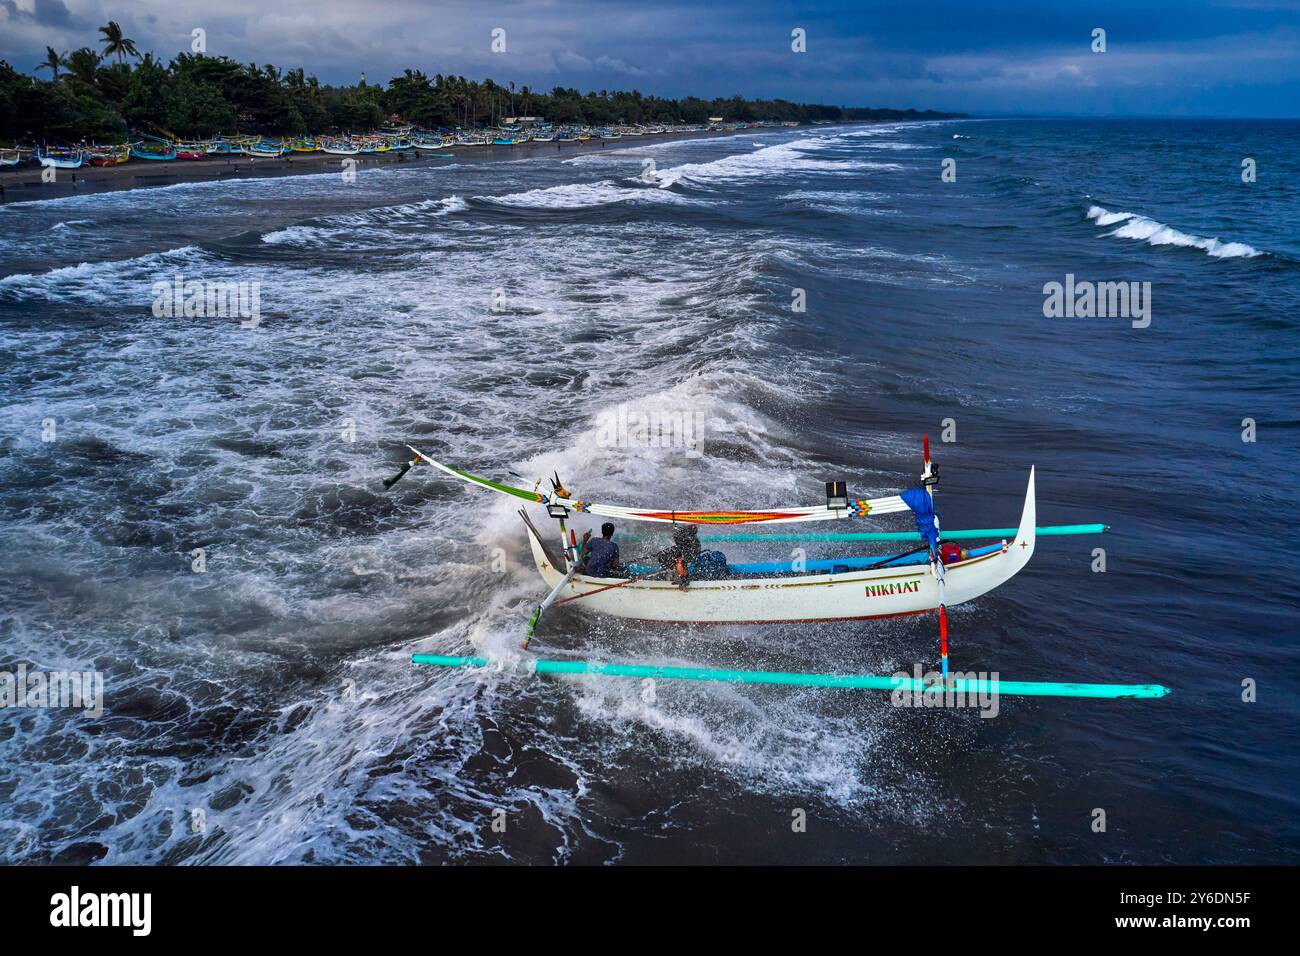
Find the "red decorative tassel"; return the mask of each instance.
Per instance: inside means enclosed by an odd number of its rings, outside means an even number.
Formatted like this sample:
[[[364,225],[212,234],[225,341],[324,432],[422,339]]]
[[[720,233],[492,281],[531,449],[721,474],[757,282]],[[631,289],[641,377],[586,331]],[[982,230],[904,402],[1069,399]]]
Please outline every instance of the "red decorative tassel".
[[[939,610],[941,652],[941,656],[945,658],[948,656],[948,626],[945,606],[940,605]]]

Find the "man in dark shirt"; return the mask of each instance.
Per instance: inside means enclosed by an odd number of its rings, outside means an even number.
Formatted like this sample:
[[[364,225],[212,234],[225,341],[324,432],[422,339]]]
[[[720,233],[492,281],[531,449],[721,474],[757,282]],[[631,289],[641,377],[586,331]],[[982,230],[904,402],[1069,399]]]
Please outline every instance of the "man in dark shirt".
[[[697,527],[693,525],[674,524],[671,532],[673,543],[669,548],[657,552],[653,557],[663,570],[675,570],[677,575],[676,583],[682,587],[688,586],[690,581],[689,568],[699,558],[701,551]]]
[[[601,528],[602,538],[586,540],[583,573],[595,577],[624,577],[628,574],[619,561],[619,547],[612,539],[615,529],[613,523],[605,522]]]

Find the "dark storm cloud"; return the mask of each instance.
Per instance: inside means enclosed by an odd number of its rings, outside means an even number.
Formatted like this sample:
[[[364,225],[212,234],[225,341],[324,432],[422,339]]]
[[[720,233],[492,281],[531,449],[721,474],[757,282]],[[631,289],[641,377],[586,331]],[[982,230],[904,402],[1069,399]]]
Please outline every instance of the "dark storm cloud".
[[[37,24],[56,27],[71,26],[73,22],[71,14],[63,0],[37,0],[29,7],[22,6],[15,0],[0,0],[0,9],[4,10],[8,18],[17,19],[28,19]]]
[[[353,82],[363,70],[371,81],[384,80],[407,67],[529,84],[535,87],[628,88],[674,96],[686,94],[774,96],[858,105],[909,105],[983,112],[1208,113],[1231,115],[1296,115],[1300,95],[1300,5],[1294,0],[1125,0],[933,0],[924,4],[889,2],[772,3],[713,0],[512,3],[330,0],[224,0],[218,7],[203,0],[143,0],[130,4],[88,0],[0,0],[0,55],[25,70],[42,58],[46,44],[66,49],[97,43],[96,26],[116,18],[140,48],[167,58],[189,48],[191,29],[206,29],[209,52],[287,68],[302,65],[326,81]],[[807,31],[808,53],[792,53],[790,32],[797,27]],[[1107,53],[1091,52],[1091,30],[1106,29]],[[506,29],[507,52],[491,52],[491,30]]]

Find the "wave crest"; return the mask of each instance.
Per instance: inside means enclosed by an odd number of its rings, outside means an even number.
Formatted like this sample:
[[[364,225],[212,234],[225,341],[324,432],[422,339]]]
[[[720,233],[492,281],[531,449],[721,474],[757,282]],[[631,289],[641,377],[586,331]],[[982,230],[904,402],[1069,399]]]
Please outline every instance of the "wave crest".
[[[1085,215],[1097,225],[1103,227],[1123,223],[1119,227],[1106,235],[1121,238],[1141,240],[1152,246],[1171,245],[1181,247],[1199,248],[1214,258],[1249,258],[1267,254],[1245,243],[1237,242],[1223,242],[1216,238],[1209,238],[1182,232],[1167,225],[1138,214],[1129,212],[1113,212],[1093,204]]]

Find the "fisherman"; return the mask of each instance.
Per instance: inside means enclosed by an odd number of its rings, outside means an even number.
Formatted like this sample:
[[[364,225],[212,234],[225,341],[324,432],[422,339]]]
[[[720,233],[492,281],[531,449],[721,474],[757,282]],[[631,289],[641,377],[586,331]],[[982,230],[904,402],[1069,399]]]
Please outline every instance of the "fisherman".
[[[601,527],[601,537],[593,540],[589,531],[584,534],[583,543],[583,559],[581,569],[583,573],[595,577],[628,577],[628,572],[619,561],[619,545],[612,540],[615,529],[614,523],[606,522]]]
[[[674,525],[672,533],[673,545],[654,554],[655,560],[663,570],[675,570],[677,578],[676,583],[683,588],[689,584],[689,567],[700,555],[701,547],[698,537],[698,530],[696,525]]]

